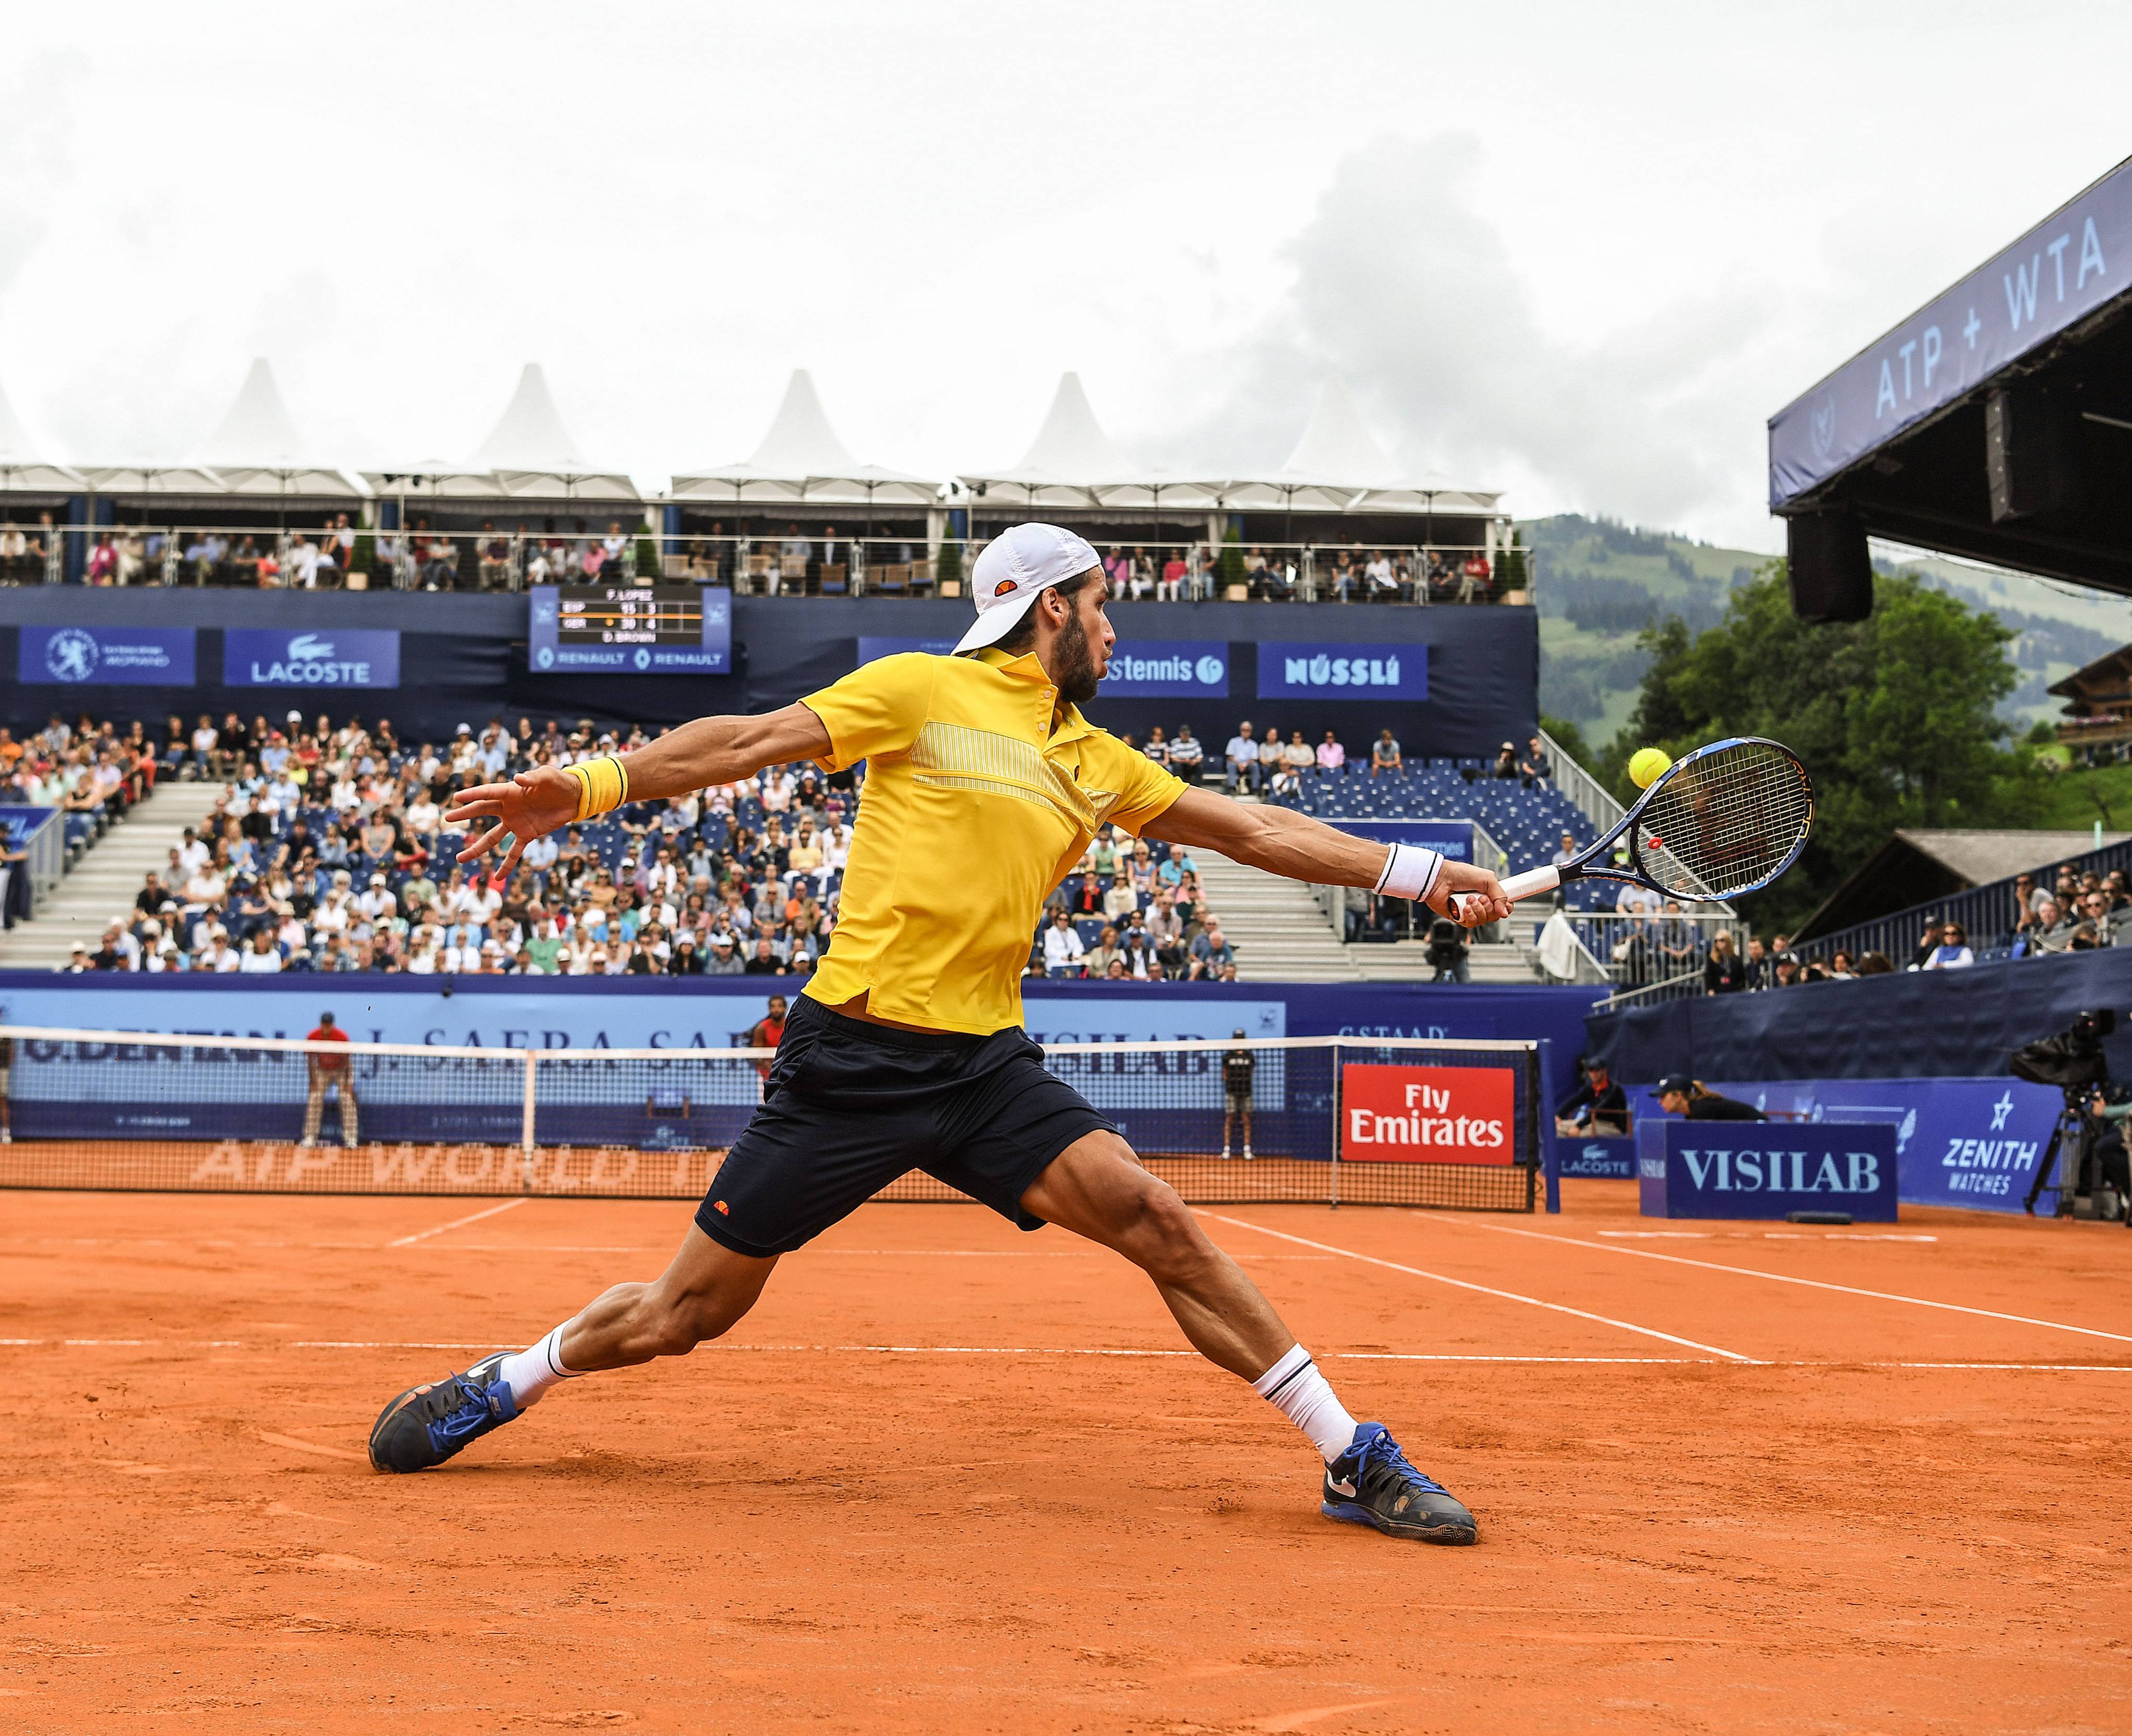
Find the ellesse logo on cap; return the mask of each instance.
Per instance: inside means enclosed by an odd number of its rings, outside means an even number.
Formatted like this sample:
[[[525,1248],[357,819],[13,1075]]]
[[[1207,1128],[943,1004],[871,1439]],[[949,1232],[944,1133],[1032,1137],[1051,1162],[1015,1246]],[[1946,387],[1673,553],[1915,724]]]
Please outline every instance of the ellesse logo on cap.
[[[1001,581],[996,587],[994,592],[995,597],[1004,595],[1016,588],[1016,581],[1010,578]]]

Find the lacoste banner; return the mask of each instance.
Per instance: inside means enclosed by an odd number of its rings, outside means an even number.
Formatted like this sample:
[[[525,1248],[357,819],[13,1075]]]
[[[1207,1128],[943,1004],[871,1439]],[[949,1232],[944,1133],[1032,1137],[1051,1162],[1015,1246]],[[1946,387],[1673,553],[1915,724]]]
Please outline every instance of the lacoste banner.
[[[1515,1078],[1511,1067],[1452,1067],[1354,1063],[1341,1067],[1341,1162],[1509,1164],[1514,1154]]]
[[[286,631],[230,629],[224,631],[224,683],[232,687],[396,688],[399,686],[400,631],[375,629]]]
[[[195,630],[25,626],[20,630],[17,679],[25,685],[145,685],[192,686],[194,682]]]
[[[1894,1222],[1898,1214],[1897,1130],[1885,1125],[1698,1121],[1647,1117],[1636,1128],[1641,1214],[1655,1217],[1781,1220],[1793,1211],[1842,1211],[1858,1221]]]

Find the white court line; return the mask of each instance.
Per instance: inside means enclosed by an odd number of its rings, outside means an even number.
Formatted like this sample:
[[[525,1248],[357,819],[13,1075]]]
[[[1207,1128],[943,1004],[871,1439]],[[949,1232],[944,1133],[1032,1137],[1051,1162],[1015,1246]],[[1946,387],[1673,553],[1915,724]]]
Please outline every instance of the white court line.
[[[1625,1240],[1793,1240],[1822,1241],[1846,1240],[1914,1243],[1937,1243],[1940,1238],[1932,1235],[1837,1232],[1750,1231],[1716,1232],[1712,1231],[1603,1230],[1595,1232],[1602,1238]]]
[[[1757,1359],[1639,1325],[1542,1299],[1462,1280],[1275,1230],[1256,1224],[1212,1212],[1199,1211],[1200,1216],[1306,1247],[1478,1293],[1481,1293],[1554,1312],[1702,1351],[1738,1364],[1756,1364]]]
[[[408,1235],[395,1239],[384,1244],[388,1248],[406,1246],[476,1221],[492,1217],[527,1203],[527,1196],[519,1196],[501,1204]]]
[[[839,1344],[736,1344],[720,1342],[699,1345],[700,1351],[733,1354],[852,1355],[911,1356],[1001,1356],[1164,1360],[1197,1358],[1198,1352],[1184,1349]],[[497,1347],[492,1341],[406,1340],[238,1340],[0,1337],[0,1347],[101,1347],[172,1349],[234,1349],[275,1353],[289,1350],[487,1351]],[[1709,1367],[1710,1357],[1541,1355],[1480,1353],[1329,1352],[1318,1352],[1318,1360],[1519,1365]],[[2117,1374],[2132,1375],[2132,1364],[2086,1364],[2043,1362],[1957,1362],[1784,1359],[1764,1361],[1735,1358],[1748,1366],[1778,1369],[1860,1369]]]
[[[1869,1298],[1887,1301],[2132,1344],[2132,1336],[2030,1316],[1749,1268],[1658,1252],[1474,1220],[1458,1224],[1457,1227],[1478,1229],[1749,1277]],[[1411,1216],[1429,1219],[1444,1216],[1418,1211]]]

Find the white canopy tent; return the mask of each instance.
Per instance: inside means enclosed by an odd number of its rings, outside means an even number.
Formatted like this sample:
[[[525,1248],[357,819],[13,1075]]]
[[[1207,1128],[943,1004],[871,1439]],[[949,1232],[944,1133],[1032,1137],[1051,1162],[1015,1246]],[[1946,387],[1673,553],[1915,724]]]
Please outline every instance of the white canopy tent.
[[[297,434],[266,358],[255,358],[234,402],[203,448],[202,467],[220,480],[223,492],[240,496],[358,498],[366,492],[360,482],[340,468],[317,462]]]
[[[1171,474],[1134,463],[1116,447],[1097,419],[1076,372],[1063,373],[1049,410],[1035,440],[1018,463],[1003,470],[963,472],[958,479],[976,495],[1029,509],[1088,513],[1110,510],[1142,512],[1167,509],[1193,514],[1221,506],[1221,484]]]
[[[516,389],[497,424],[469,458],[461,461],[430,458],[401,466],[364,469],[362,477],[377,494],[427,501],[483,501],[569,500],[636,504],[643,498],[630,475],[598,468],[584,458],[556,409],[540,363],[528,362],[523,368]]]
[[[50,495],[78,493],[86,489],[86,480],[79,472],[51,458],[47,444],[32,436],[17,414],[4,392],[0,391],[0,492]]]
[[[755,451],[743,463],[702,468],[673,476],[667,499],[676,504],[701,503],[735,506],[818,506],[931,509],[938,505],[939,486],[936,481],[857,462],[829,424],[807,369],[795,369],[771,426]]]
[[[1302,436],[1283,467],[1268,474],[1232,479],[1222,489],[1222,505],[1231,511],[1270,511],[1370,514],[1446,514],[1459,516],[1493,516],[1501,493],[1464,488],[1433,477],[1412,478],[1401,474],[1365,423],[1343,380],[1332,374],[1323,383]]]

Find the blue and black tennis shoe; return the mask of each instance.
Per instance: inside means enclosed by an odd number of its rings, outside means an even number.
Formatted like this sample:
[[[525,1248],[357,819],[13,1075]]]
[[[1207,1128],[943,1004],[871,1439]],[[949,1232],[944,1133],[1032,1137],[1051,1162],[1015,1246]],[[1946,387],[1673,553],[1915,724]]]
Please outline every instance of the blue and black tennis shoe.
[[[520,1411],[508,1383],[501,1379],[501,1364],[508,1353],[500,1351],[439,1383],[419,1384],[398,1395],[387,1405],[372,1429],[368,1443],[369,1457],[377,1470],[395,1473],[415,1472],[440,1465],[463,1450],[468,1444],[518,1417]]]
[[[1390,1536],[1448,1545],[1471,1545],[1477,1541],[1477,1526],[1472,1513],[1438,1484],[1414,1467],[1383,1424],[1361,1422],[1347,1450],[1326,1469],[1321,1510],[1326,1517],[1346,1523],[1369,1525]]]

